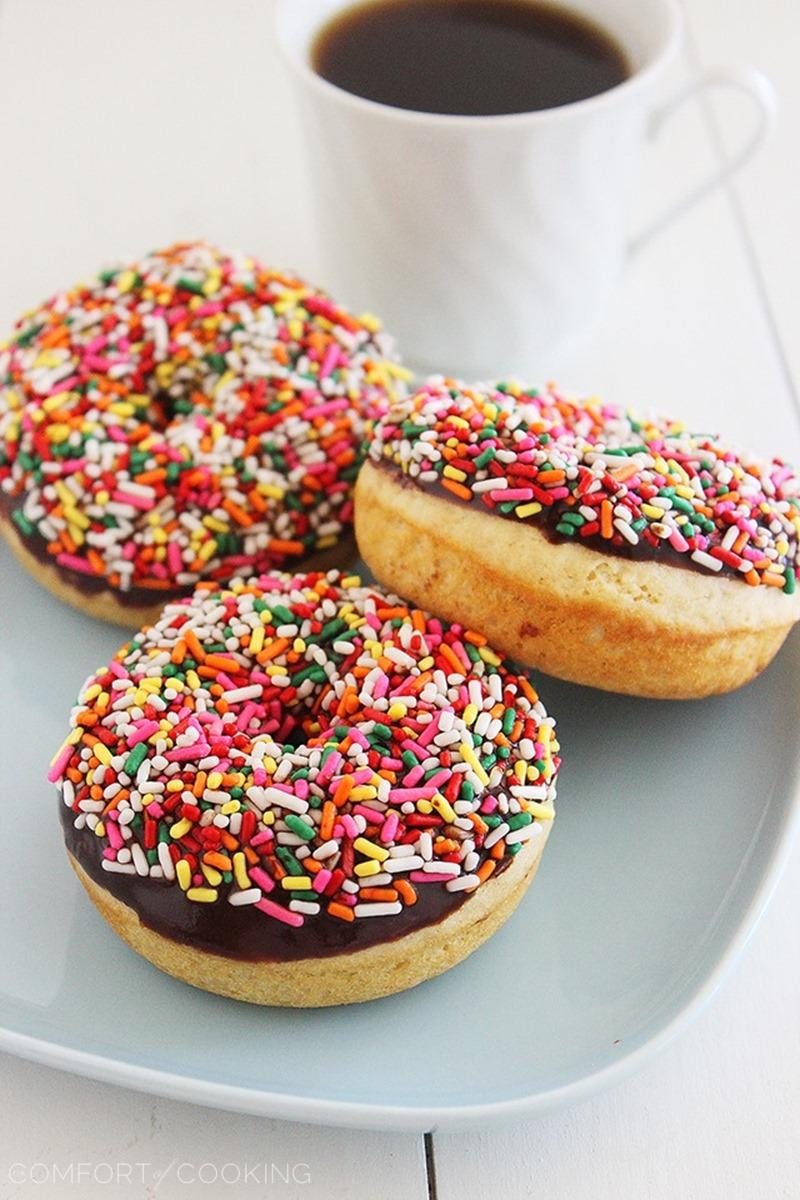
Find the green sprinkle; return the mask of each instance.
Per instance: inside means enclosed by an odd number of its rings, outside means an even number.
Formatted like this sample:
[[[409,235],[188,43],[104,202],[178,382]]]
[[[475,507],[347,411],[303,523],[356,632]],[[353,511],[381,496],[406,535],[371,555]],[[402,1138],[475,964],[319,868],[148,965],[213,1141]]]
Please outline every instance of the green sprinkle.
[[[147,755],[147,746],[146,742],[142,741],[135,746],[128,756],[123,766],[124,773],[133,778]]]
[[[307,841],[311,841],[316,835],[314,827],[310,825],[299,816],[295,814],[289,813],[284,818],[286,825],[293,833]]]

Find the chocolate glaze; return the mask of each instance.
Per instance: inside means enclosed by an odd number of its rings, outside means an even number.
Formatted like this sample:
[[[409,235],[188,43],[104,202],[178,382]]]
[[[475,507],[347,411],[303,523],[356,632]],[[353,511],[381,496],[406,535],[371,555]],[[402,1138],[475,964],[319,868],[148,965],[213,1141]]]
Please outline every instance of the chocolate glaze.
[[[568,543],[601,553],[639,561],[660,562],[670,566],[699,573],[707,578],[726,575],[730,578],[743,578],[739,571],[723,563],[719,572],[710,571],[692,559],[689,554],[676,551],[666,539],[659,539],[658,546],[653,546],[642,537],[636,546],[620,538],[618,542],[597,537],[582,539],[578,537],[570,538],[558,532],[555,526],[564,512],[570,510],[558,503],[522,522],[512,512],[504,513],[498,509],[493,510],[478,502],[471,505],[473,511],[514,521],[518,525],[534,525],[553,543]],[[370,459],[370,464],[377,469],[391,475],[400,486],[430,494],[462,508],[470,506],[468,502],[459,499],[438,483],[426,482],[421,483],[404,472],[392,462],[384,459],[377,461]]]
[[[100,840],[88,829],[76,830],[73,823],[75,814],[58,799],[66,847],[94,882],[136,911],[142,924],[161,935],[184,944],[232,958],[250,961],[294,961],[342,954],[393,941],[422,928],[439,923],[468,900],[468,892],[447,892],[443,884],[435,883],[416,886],[418,901],[395,916],[356,919],[351,922],[327,915],[324,910],[317,916],[308,916],[302,927],[289,927],[249,906],[231,906],[224,897],[211,905],[189,901],[176,883],[105,871],[101,865]],[[486,887],[514,860],[507,858],[498,861],[494,875],[482,886]],[[281,899],[274,893],[270,899]]]

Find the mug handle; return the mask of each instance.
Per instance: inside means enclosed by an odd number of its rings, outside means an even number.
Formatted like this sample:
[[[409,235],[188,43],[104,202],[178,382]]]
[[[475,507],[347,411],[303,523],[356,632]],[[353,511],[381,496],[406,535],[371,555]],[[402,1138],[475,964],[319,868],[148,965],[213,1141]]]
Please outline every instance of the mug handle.
[[[672,115],[688,101],[708,88],[731,87],[750,96],[757,114],[756,125],[739,149],[685,195],[674,203],[633,238],[629,245],[629,253],[636,254],[648,242],[691,208],[709,193],[735,175],[751,158],[760,147],[774,123],[777,110],[777,97],[771,81],[761,71],[750,65],[723,65],[704,69],[651,116],[647,133],[648,140],[655,140]]]

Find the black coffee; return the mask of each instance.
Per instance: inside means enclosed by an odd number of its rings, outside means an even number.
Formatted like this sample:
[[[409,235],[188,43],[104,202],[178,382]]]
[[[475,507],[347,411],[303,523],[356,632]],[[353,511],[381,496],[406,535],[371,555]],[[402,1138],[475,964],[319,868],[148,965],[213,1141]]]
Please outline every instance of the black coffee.
[[[601,26],[569,9],[535,0],[369,0],[353,5],[327,23],[318,34],[312,47],[312,65],[319,75],[344,90],[390,106],[433,113],[487,115],[525,112],[562,106],[604,92],[626,79],[631,72],[624,51]]]

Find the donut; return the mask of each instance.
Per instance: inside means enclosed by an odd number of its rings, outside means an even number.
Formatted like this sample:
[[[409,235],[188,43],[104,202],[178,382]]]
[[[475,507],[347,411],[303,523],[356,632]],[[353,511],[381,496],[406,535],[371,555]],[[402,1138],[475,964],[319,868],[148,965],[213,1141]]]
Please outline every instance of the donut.
[[[467,387],[437,378],[394,404],[376,426],[356,490],[356,537],[361,554],[377,580],[446,617],[482,630],[499,652],[564,679],[604,690],[655,698],[694,698],[731,690],[753,679],[774,657],[800,613],[796,583],[800,506],[797,474],[778,457],[766,463],[733,451],[714,436],[690,433],[679,421],[641,419],[617,406],[596,400],[572,401],[551,386],[524,391],[513,385]]]
[[[9,343],[0,349],[0,529],[25,568],[59,597],[98,617],[135,628],[156,618],[166,600],[190,591],[201,577],[220,581],[295,564],[325,568],[351,536],[353,483],[359,465],[366,423],[381,413],[405,377],[375,317],[353,317],[323,293],[294,276],[202,243],[183,243],[112,270],[56,296],[20,320]]]
[[[456,623],[448,624],[351,576],[332,571],[301,574],[275,573],[223,585],[202,582],[192,595],[167,604],[159,621],[136,634],[111,663],[88,678],[71,713],[69,733],[47,776],[59,788],[63,831],[71,864],[100,912],[131,947],[162,970],[199,988],[263,1005],[318,1006],[363,1001],[411,987],[464,959],[506,920],[534,876],[552,823],[560,756],[555,729],[530,682],[496,654],[482,635]]]

